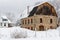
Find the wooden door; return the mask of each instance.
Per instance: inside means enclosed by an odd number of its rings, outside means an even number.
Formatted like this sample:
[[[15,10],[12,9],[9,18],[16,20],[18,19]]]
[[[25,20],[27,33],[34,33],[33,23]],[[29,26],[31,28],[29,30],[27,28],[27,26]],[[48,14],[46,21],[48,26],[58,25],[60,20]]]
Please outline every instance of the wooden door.
[[[39,30],[42,31],[44,31],[44,26],[42,24],[40,27],[39,25]]]

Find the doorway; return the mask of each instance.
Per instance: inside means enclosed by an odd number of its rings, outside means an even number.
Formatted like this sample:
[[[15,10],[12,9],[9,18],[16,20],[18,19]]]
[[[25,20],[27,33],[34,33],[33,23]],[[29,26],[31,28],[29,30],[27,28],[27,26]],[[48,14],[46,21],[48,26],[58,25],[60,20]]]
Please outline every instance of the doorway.
[[[39,27],[39,31],[44,31],[44,26],[42,25],[40,26]]]

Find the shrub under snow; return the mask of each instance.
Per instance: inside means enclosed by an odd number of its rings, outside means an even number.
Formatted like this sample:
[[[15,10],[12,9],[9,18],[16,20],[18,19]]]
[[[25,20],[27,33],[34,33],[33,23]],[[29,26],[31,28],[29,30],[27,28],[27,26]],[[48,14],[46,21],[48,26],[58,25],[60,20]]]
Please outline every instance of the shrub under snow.
[[[24,29],[23,31],[22,28],[18,27],[14,28],[13,27],[10,34],[11,36],[11,38],[25,38],[27,35]],[[13,30],[13,31],[12,32],[12,30]]]
[[[13,27],[11,28],[0,28],[0,38],[25,38],[27,35],[25,31],[26,31],[26,30],[19,27]]]

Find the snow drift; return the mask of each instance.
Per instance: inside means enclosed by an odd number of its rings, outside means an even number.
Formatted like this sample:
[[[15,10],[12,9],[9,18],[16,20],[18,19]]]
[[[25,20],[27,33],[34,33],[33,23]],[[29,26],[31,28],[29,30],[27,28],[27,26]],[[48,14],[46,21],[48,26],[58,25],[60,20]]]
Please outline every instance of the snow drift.
[[[23,29],[19,27],[14,27],[10,28],[0,28],[0,38],[19,38],[24,37],[22,38],[26,37],[26,34],[25,29],[21,30]]]
[[[35,31],[37,32],[29,30],[24,28],[16,27],[12,27],[10,28],[0,28],[0,38],[29,38],[33,37],[31,38],[35,37],[35,32],[36,34],[36,38],[40,38],[43,37],[41,38],[50,37],[59,37],[59,31],[56,29],[51,30],[53,29],[51,29],[47,31]]]

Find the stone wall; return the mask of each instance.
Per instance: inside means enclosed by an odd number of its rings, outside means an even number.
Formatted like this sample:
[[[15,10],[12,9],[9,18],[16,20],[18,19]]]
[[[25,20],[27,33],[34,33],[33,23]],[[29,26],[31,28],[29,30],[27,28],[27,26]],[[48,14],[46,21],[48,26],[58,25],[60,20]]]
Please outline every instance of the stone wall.
[[[57,28],[58,21],[56,16],[43,15],[35,15],[33,16],[22,19],[21,18],[21,23],[23,24],[21,24],[23,28],[26,28],[34,30],[35,26],[36,28],[36,30],[40,30],[39,27],[39,26],[43,26],[45,31],[46,30],[47,30],[51,28],[52,29]],[[39,19],[42,19],[42,22],[40,23],[41,20]],[[52,24],[51,22],[52,20]],[[32,22],[31,23],[31,21],[32,21]]]

